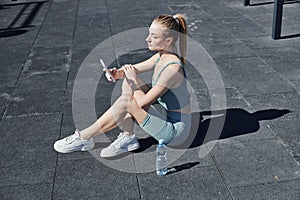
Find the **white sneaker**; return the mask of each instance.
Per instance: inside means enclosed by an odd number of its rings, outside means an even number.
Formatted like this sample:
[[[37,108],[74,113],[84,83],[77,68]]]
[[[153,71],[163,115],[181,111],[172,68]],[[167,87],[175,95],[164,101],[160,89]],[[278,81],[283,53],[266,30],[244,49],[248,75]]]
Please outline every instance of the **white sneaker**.
[[[78,129],[76,129],[74,134],[62,139],[55,142],[54,144],[54,148],[57,152],[64,153],[68,153],[76,151],[86,151],[91,149],[94,148],[94,139],[92,138],[88,140],[84,140],[80,138],[80,134]]]
[[[135,135],[130,136],[126,136],[124,133],[120,133],[117,139],[107,147],[103,149],[102,150],[100,154],[101,157],[113,157],[129,151],[132,151],[137,149],[140,147],[139,143],[136,138]]]

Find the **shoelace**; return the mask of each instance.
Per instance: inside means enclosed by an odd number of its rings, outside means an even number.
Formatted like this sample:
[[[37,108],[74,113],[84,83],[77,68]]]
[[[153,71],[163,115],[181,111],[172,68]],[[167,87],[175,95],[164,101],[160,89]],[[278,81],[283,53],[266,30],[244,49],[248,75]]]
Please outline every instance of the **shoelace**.
[[[125,135],[122,133],[119,135],[118,134],[118,138],[111,144],[115,145],[119,143],[120,141],[121,143],[122,137],[123,139]]]
[[[120,141],[121,143],[122,138],[127,137],[123,134],[125,133],[120,133],[117,138],[111,145],[115,145],[119,143]]]
[[[67,137],[66,136],[66,140],[67,142],[75,140],[75,138],[76,138],[78,134],[78,130],[76,129],[75,133]]]

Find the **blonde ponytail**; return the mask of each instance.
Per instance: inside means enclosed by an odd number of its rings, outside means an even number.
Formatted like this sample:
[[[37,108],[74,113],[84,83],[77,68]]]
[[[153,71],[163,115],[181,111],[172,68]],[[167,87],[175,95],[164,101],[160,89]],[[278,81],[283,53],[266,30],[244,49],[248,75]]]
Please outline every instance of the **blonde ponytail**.
[[[184,65],[186,63],[186,59],[187,45],[187,29],[185,17],[181,14],[177,14],[173,16],[173,17],[178,20],[179,24],[179,29],[178,31],[182,34],[179,34],[179,48],[181,56],[181,61]]]

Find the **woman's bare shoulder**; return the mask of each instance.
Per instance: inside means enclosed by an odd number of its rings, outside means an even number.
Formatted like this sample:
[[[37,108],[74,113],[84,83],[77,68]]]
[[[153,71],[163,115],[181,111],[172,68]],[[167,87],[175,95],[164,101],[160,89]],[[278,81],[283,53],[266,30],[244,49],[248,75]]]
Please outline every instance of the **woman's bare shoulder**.
[[[149,58],[152,59],[156,61],[159,57],[159,53],[158,53],[154,54],[154,55]]]
[[[164,58],[163,56],[162,62],[168,64],[166,63],[175,62],[180,62],[180,59],[178,58],[179,57],[173,54],[166,54],[168,55],[164,55]]]

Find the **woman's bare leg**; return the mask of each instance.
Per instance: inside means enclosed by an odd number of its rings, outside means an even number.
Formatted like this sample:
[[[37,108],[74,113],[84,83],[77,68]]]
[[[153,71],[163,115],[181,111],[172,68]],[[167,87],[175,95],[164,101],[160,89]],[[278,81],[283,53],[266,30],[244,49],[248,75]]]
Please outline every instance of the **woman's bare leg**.
[[[146,117],[148,113],[142,108],[139,107],[136,102],[133,96],[131,95],[122,95],[111,107],[108,111],[103,114],[95,123],[81,132],[81,138],[85,140],[98,135],[112,129],[112,128],[116,127],[117,124],[123,121],[124,121],[125,116],[127,115],[127,121],[130,117],[126,114],[130,113],[135,120],[140,124]],[[98,125],[98,130],[97,128]]]
[[[132,94],[131,88],[125,79],[124,80],[122,86],[122,95],[97,121],[90,126],[80,132],[81,138],[84,139],[88,139],[95,136],[106,132],[118,126],[118,122],[122,127],[122,128],[127,135],[132,135],[133,133],[133,126],[134,126],[133,122],[132,115],[127,112],[128,111],[120,108],[124,108],[124,106],[124,105],[119,105],[122,104],[127,104],[125,107],[128,108]]]

